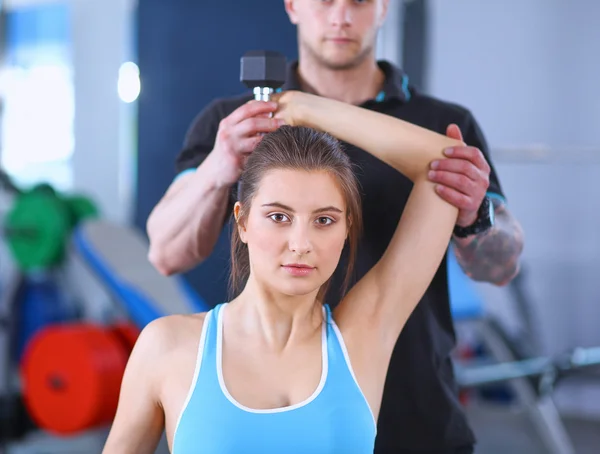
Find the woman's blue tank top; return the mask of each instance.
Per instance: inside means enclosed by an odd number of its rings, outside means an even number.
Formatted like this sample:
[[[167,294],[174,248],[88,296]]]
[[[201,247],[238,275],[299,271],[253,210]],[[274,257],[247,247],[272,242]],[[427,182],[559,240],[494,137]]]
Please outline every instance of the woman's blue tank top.
[[[191,386],[176,425],[173,443],[173,454],[296,454],[369,454],[373,452],[376,433],[376,423],[372,412],[355,378],[341,334],[332,318],[329,307],[325,306],[326,321],[323,325],[322,344],[322,375],[319,385],[312,395],[304,401],[291,406],[273,409],[250,409],[235,401],[226,389],[223,379],[221,364],[222,355],[223,309],[226,303],[217,306],[206,315],[200,338],[197,361]]]

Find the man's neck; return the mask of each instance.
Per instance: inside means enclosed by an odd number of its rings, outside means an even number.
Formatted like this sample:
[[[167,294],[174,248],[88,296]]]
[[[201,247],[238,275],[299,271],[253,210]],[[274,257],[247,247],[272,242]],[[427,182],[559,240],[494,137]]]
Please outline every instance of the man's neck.
[[[351,104],[358,105],[370,99],[374,99],[382,88],[385,76],[374,59],[367,59],[355,67],[342,70],[329,69],[309,58],[300,57],[298,67],[298,77],[303,90],[321,96]]]

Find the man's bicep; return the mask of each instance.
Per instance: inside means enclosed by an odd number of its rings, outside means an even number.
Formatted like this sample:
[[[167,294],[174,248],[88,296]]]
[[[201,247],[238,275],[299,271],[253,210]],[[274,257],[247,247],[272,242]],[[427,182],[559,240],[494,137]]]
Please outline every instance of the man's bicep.
[[[505,202],[506,200],[497,172],[491,158],[489,147],[486,139],[480,126],[472,114],[469,112],[466,123],[466,126],[463,132],[464,141],[469,146],[477,147],[483,154],[491,169],[489,177],[489,186],[487,192],[490,197],[500,199]]]

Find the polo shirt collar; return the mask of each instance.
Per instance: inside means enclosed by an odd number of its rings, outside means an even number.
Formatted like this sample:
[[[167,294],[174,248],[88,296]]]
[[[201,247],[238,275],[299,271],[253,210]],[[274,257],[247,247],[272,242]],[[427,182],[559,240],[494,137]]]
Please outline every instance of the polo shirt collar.
[[[411,97],[411,91],[409,87],[409,78],[402,70],[386,60],[381,60],[377,62],[384,73],[385,77],[382,89],[375,99],[376,103],[394,99],[404,102],[408,102]],[[301,90],[300,82],[297,71],[298,65],[298,61],[296,60],[289,63],[287,67],[286,81],[280,90]]]

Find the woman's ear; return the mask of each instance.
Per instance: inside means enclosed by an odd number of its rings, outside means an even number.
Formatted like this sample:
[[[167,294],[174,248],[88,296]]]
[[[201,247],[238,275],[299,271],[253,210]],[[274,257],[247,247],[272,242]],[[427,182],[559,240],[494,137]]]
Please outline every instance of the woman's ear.
[[[350,232],[351,230],[352,224],[352,220],[349,215],[347,218],[346,236],[346,241],[348,241]]]
[[[246,243],[245,234],[246,232],[245,227],[241,221],[242,221],[241,216],[241,204],[239,201],[235,203],[233,212],[236,223],[236,227],[237,227],[240,238],[243,243]]]

